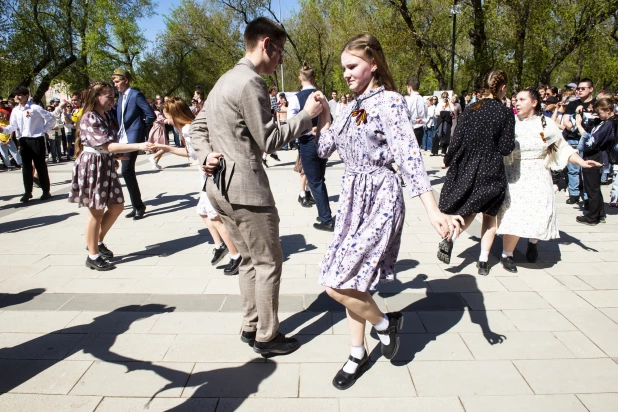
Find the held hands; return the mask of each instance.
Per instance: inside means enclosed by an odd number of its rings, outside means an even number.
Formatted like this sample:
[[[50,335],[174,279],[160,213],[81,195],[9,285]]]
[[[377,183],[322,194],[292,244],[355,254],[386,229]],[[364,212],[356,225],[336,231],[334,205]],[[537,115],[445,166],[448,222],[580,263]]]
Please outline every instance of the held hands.
[[[171,149],[171,147],[167,145],[163,144],[159,144],[155,143],[156,144],[152,144],[151,151],[153,152],[160,151],[169,152]]]
[[[145,142],[143,143],[139,143],[138,146],[138,150],[143,151],[152,151],[153,144],[149,142]]]
[[[308,112],[311,118],[318,116],[323,110],[323,106],[320,100],[320,95],[324,97],[321,92],[314,92],[308,98],[303,109]]]
[[[219,159],[223,157],[223,153],[214,153],[214,152],[209,154],[206,160],[206,164],[202,166],[201,165],[201,169],[209,176],[212,176],[217,169],[219,165]]]
[[[461,216],[456,216],[446,215],[438,211],[429,214],[429,219],[432,225],[436,230],[441,237],[446,239],[450,241],[453,237],[457,238],[461,234],[463,225],[466,224]]]

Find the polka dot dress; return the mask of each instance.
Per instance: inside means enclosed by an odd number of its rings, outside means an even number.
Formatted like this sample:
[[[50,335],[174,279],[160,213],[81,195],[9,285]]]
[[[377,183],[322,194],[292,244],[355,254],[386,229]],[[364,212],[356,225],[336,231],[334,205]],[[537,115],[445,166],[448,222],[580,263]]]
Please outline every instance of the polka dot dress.
[[[476,213],[485,213],[492,216],[496,216],[505,198],[507,186],[503,157],[510,154],[515,149],[515,117],[510,109],[494,99],[484,99],[480,108],[473,110],[475,104],[467,106],[456,127],[452,141],[444,160],[445,164],[449,167],[439,201],[439,208],[443,213],[467,216]]]
[[[77,203],[79,207],[86,207],[94,209],[102,209],[111,204],[124,204],[124,198],[120,181],[114,166],[115,162],[110,153],[95,153],[83,151],[75,161],[74,165],[69,199],[70,203]],[[108,116],[102,117],[97,113],[93,111],[83,115],[80,122],[80,138],[84,147],[100,148],[103,144],[116,141],[116,133]]]

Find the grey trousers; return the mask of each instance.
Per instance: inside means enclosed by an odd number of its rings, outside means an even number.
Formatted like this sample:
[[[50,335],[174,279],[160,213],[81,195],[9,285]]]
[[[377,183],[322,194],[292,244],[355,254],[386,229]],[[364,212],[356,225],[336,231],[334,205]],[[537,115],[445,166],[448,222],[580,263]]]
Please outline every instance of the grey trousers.
[[[276,336],[279,326],[278,314],[280,282],[283,257],[279,236],[279,218],[276,206],[260,207],[231,204],[225,200],[214,184],[209,180],[207,187],[208,196],[214,209],[218,212],[236,247],[242,256],[242,260],[239,270],[239,278],[241,297],[243,304],[243,331],[251,332],[256,331],[256,341],[261,342],[268,342]]]

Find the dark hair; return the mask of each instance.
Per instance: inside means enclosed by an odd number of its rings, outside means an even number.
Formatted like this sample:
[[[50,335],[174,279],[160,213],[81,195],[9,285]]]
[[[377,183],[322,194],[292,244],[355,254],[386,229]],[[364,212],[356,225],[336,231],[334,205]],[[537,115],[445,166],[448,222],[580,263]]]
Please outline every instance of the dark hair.
[[[345,44],[342,52],[347,52],[355,56],[362,58],[370,63],[372,59],[378,68],[374,73],[374,80],[378,86],[384,86],[385,90],[392,91],[397,91],[384,54],[381,44],[375,36],[368,34],[361,34],[354,37]]]
[[[196,87],[195,92],[196,93],[197,93],[202,101],[204,100],[204,92],[201,87]]]
[[[24,86],[19,86],[15,88],[11,94],[14,96],[19,95],[23,96],[27,95],[29,96],[30,94],[28,88]]]
[[[268,37],[274,40],[281,40],[286,38],[286,33],[282,26],[274,21],[265,17],[258,17],[247,24],[244,33],[244,42],[246,50],[251,51],[255,49],[259,40]]]
[[[406,85],[413,89],[411,90],[418,91],[420,87],[420,81],[418,78],[412,77],[408,79],[406,83]]]
[[[558,88],[554,86],[552,87],[550,87],[550,89],[552,92],[552,94],[557,95],[558,95]]]
[[[270,88],[269,86],[268,93],[270,94],[274,91],[278,90],[277,89],[277,87],[275,86],[271,86]]]
[[[584,78],[580,80],[578,84],[581,83],[588,83],[589,85],[589,87],[593,87],[593,83],[591,79],[587,78]]]

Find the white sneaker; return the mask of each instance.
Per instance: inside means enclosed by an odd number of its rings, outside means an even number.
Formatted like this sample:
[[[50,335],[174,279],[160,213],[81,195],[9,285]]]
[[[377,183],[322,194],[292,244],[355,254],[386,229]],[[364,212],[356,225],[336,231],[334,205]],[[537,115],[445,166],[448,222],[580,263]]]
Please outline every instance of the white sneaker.
[[[161,170],[162,168],[157,162],[154,157],[150,157],[149,160],[152,164],[152,169],[155,170]]]

